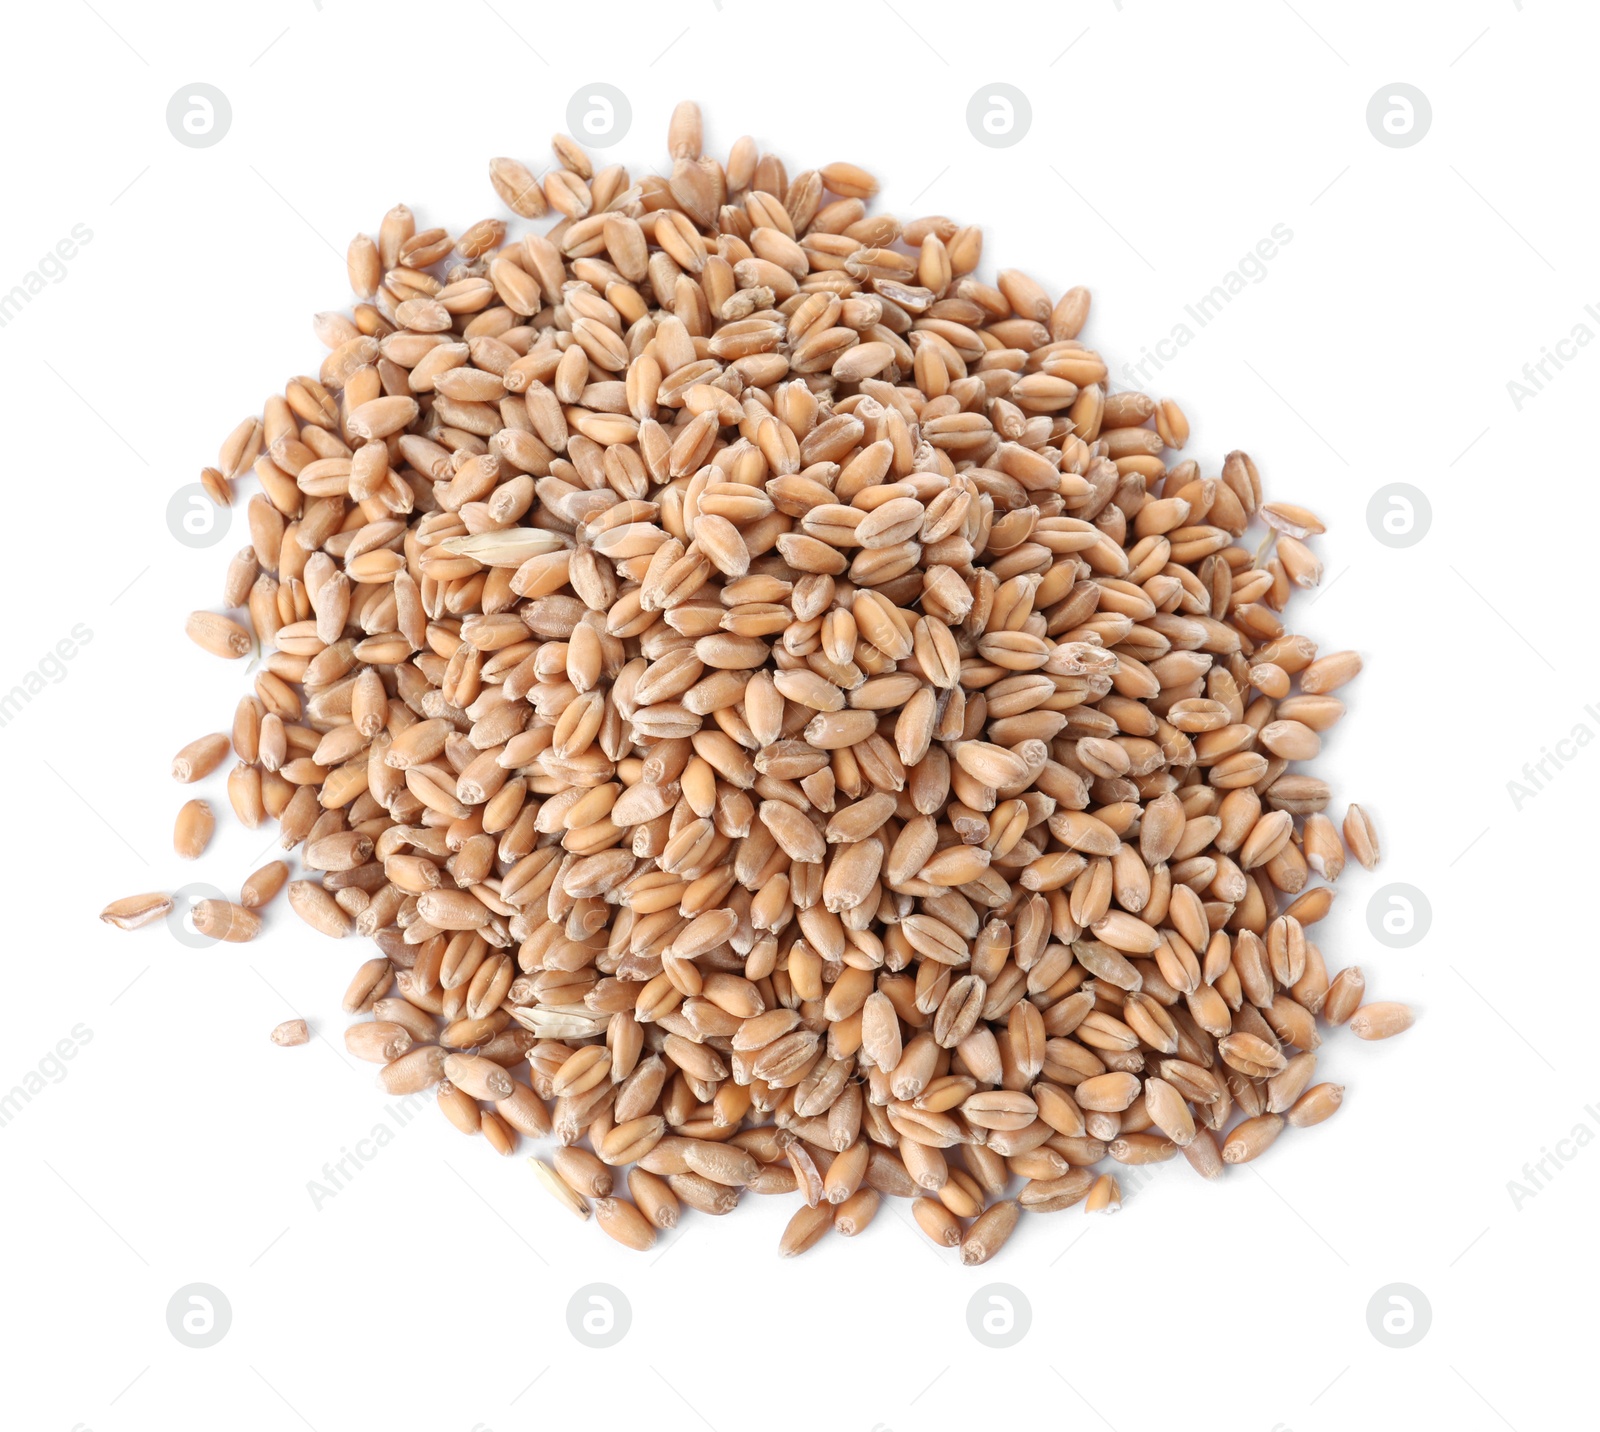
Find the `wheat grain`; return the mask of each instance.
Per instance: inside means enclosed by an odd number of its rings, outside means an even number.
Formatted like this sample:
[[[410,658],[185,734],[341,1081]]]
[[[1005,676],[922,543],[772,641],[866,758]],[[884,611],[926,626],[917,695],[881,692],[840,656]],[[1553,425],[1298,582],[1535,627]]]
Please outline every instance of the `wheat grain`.
[[[1414,1020],[1413,1012],[1405,1005],[1393,1002],[1378,1002],[1363,1005],[1351,1016],[1348,1027],[1361,1038],[1368,1040],[1386,1039],[1402,1032],[1411,1027]]]
[[[174,907],[170,896],[160,891],[146,894],[124,897],[113,901],[105,907],[100,916],[103,921],[119,929],[132,930],[165,917]]]
[[[196,799],[185,802],[179,811],[175,821],[173,843],[175,852],[183,859],[196,859],[203,853],[215,831],[215,817],[208,802]]]
[[[295,1046],[307,1043],[310,1037],[307,1022],[303,1019],[296,1018],[281,1023],[273,1028],[269,1036],[273,1044],[283,1047]]]
[[[744,1190],[801,1194],[780,1252],[863,1230],[883,1196],[912,1198],[917,1224],[969,1264],[994,1257],[1026,1210],[1119,1208],[1117,1179],[1093,1166],[1184,1158],[1206,1178],[1333,1112],[1343,1091],[1313,1078],[1318,1016],[1376,1039],[1409,1024],[1404,1006],[1364,1004],[1360,971],[1329,975],[1307,928],[1327,913],[1346,852],[1371,869],[1378,841],[1360,806],[1333,828],[1328,785],[1294,766],[1317,756],[1360,657],[1323,655],[1280,616],[1292,589],[1319,580],[1314,513],[1263,497],[1255,463],[1232,451],[1213,477],[1185,458],[1190,422],[1172,398],[1110,389],[1106,360],[1082,342],[1089,290],[1051,295],[1015,268],[980,282],[981,233],[948,220],[868,215],[877,179],[844,161],[794,177],[742,139],[724,164],[705,156],[699,108],[682,104],[669,125],[672,175],[633,183],[562,135],[543,179],[514,158],[490,161],[491,185],[514,216],[558,220],[515,239],[492,217],[453,237],[397,205],[346,253],[355,315],[317,314],[326,359],[232,429],[202,483],[218,503],[251,471],[261,484],[223,595],[252,622],[196,611],[188,634],[217,656],[264,655],[230,732],[185,746],[172,774],[198,781],[235,753],[229,803],[248,826],[272,814],[307,878],[275,860],[246,880],[239,903],[200,901],[196,929],[246,940],[281,887],[298,916],[332,939],[356,930],[378,944],[345,991],[352,1052],[379,1061],[390,1094],[433,1089],[448,1120],[508,1154],[522,1135],[561,1142],[539,1178],[568,1207],[636,1250],[691,1209],[726,1214]],[[155,894],[113,902],[102,918],[130,929],[171,909]],[[174,843],[197,855],[210,835],[209,808],[190,803]]]

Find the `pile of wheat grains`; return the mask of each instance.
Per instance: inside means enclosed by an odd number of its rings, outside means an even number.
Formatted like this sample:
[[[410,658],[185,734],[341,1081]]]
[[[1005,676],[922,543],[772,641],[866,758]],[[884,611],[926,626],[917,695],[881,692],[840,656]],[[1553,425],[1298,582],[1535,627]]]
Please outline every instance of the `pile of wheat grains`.
[[[543,179],[510,158],[491,161],[492,186],[514,215],[556,222],[509,242],[503,219],[421,232],[403,205],[349,247],[354,313],[316,315],[327,357],[233,430],[203,482],[219,503],[252,471],[261,485],[218,612],[195,612],[188,632],[218,657],[264,656],[231,730],[185,746],[173,775],[194,782],[234,758],[226,797],[247,826],[274,817],[304,873],[276,861],[192,915],[202,933],[245,941],[277,893],[319,934],[374,942],[345,995],[349,1050],[378,1064],[390,1095],[432,1089],[451,1123],[509,1155],[523,1136],[556,1142],[534,1171],[571,1211],[638,1249],[690,1208],[725,1214],[745,1191],[800,1196],[780,1251],[863,1229],[884,1195],[913,1199],[917,1224],[969,1264],[991,1258],[1026,1211],[1117,1207],[1116,1165],[1184,1158],[1208,1179],[1337,1110],[1342,1088],[1316,1079],[1317,1017],[1378,1039],[1410,1024],[1404,1005],[1366,1004],[1358,968],[1331,978],[1310,930],[1328,910],[1346,851],[1370,868],[1378,842],[1359,806],[1335,829],[1326,782],[1304,772],[1361,662],[1289,632],[1280,616],[1293,589],[1319,580],[1311,511],[1263,501],[1256,465],[1236,451],[1210,477],[1181,451],[1189,425],[1173,401],[1109,389],[1105,360],[1082,342],[1089,292],[1052,297],[1017,270],[979,281],[980,231],[945,220],[868,214],[876,180],[847,162],[795,175],[742,138],[723,162],[703,156],[699,109],[682,104],[670,121],[671,179],[601,168],[564,136]],[[177,853],[200,855],[215,823],[194,801],[178,816]],[[115,901],[105,918],[131,928],[172,908],[161,893]]]

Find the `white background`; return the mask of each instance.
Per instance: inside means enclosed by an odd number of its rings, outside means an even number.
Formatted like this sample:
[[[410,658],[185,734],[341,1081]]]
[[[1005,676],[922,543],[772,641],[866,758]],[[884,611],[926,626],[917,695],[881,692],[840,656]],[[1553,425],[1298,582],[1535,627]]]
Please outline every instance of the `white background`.
[[[527,3],[167,5],[72,1],[8,14],[1,293],[82,222],[94,237],[0,334],[8,505],[0,689],[10,689],[78,622],[93,639],[0,734],[7,822],[7,988],[1,1093],[81,1023],[93,1037],[0,1134],[5,1253],[0,1290],[0,1423],[16,1429],[512,1429],[647,1416],[674,1429],[826,1421],[845,1431],[1014,1425],[1137,1429],[1549,1428],[1589,1423],[1598,1153],[1584,1147],[1519,1208],[1507,1185],[1580,1123],[1600,1131],[1585,885],[1600,753],[1588,747],[1518,811],[1506,783],[1591,714],[1596,496],[1590,431],[1600,353],[1587,348],[1519,412],[1506,386],[1596,302],[1592,12],[1549,3],[935,4],[533,6]],[[1184,403],[1206,471],[1239,445],[1255,455],[1271,495],[1312,505],[1326,520],[1324,589],[1291,605],[1294,628],[1369,660],[1316,770],[1376,815],[1386,859],[1374,875],[1352,867],[1318,936],[1331,968],[1360,962],[1376,995],[1415,1003],[1418,1026],[1387,1046],[1331,1036],[1321,1066],[1349,1089],[1342,1113],[1209,1186],[1179,1161],[1159,1168],[1116,1219],[1030,1216],[999,1262],[963,1270],[888,1204],[867,1237],[780,1262],[773,1251],[792,1201],[751,1198],[729,1219],[692,1215],[649,1256],[632,1255],[553,1207],[520,1159],[499,1160],[425,1108],[340,1194],[315,1208],[306,1184],[387,1116],[370,1068],[345,1058],[338,998],[362,950],[329,945],[278,905],[254,945],[188,951],[160,927],[122,935],[94,919],[109,898],[199,880],[232,890],[260,862],[268,833],[225,827],[197,869],[170,854],[176,747],[227,722],[246,676],[184,640],[184,614],[217,601],[225,558],[245,540],[242,500],[228,541],[197,553],[168,535],[165,506],[267,392],[321,361],[308,315],[348,304],[343,247],[399,199],[453,232],[501,209],[484,174],[497,153],[543,167],[573,91],[598,80],[628,94],[634,128],[605,159],[661,165],[671,103],[698,97],[714,153],[748,130],[797,169],[846,157],[882,176],[882,207],[983,223],[987,261],[1096,294],[1087,335],[1114,363],[1137,357],[1280,222],[1293,240],[1150,386]],[[1030,96],[1034,126],[1014,148],[982,148],[965,128],[968,97],[999,80]],[[232,130],[212,149],[181,147],[163,119],[171,95],[200,80],[230,97]],[[1390,880],[1427,893],[1432,929],[1410,949],[1385,949],[1367,929],[1367,902]],[[1370,96],[1399,80],[1429,96],[1433,127],[1413,148],[1384,147],[1364,121]],[[1367,527],[1371,494],[1401,480],[1429,495],[1433,525],[1417,546],[1390,550]],[[567,1301],[590,1282],[623,1290],[633,1324],[614,1349],[585,1348],[567,1331]],[[167,1331],[168,1298],[194,1281],[223,1290],[233,1321],[220,1344],[192,1350]],[[1027,1297],[1033,1326],[1009,1351],[980,1346],[965,1321],[973,1292],[1000,1281]],[[1421,1290],[1433,1325],[1413,1348],[1386,1348],[1368,1331],[1368,1300],[1392,1282]],[[266,1031],[300,1013],[326,1038],[274,1049]]]

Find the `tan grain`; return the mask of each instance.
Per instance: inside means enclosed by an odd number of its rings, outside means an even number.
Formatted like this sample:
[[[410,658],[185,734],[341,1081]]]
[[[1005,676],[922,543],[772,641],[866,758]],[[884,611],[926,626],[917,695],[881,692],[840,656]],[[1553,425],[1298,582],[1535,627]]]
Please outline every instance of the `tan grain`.
[[[274,816],[285,855],[246,879],[238,902],[199,902],[195,926],[226,940],[252,938],[277,890],[315,931],[376,942],[344,993],[350,1045],[392,1094],[432,1089],[447,1120],[506,1155],[521,1135],[560,1142],[540,1181],[568,1208],[638,1250],[689,1209],[722,1215],[745,1191],[801,1195],[780,1252],[864,1230],[884,1196],[912,1198],[915,1222],[969,1264],[994,1257],[1027,1211],[1120,1207],[1118,1180],[1095,1166],[1185,1159],[1208,1178],[1337,1107],[1338,1085],[1312,1086],[1318,1015],[1374,1039],[1410,1023],[1402,1005],[1366,1004],[1359,971],[1329,975],[1307,928],[1326,914],[1346,853],[1370,869],[1378,839],[1360,806],[1333,827],[1328,783],[1309,772],[1361,658],[1318,649],[1286,623],[1292,592],[1319,580],[1321,520],[1295,503],[1262,503],[1261,473],[1240,450],[1203,469],[1177,401],[1112,383],[1108,358],[1083,344],[1089,290],[1053,294],[1019,268],[983,279],[977,226],[868,213],[878,179],[846,160],[797,173],[742,139],[724,163],[707,155],[699,107],[686,101],[667,130],[671,172],[638,178],[556,135],[553,168],[491,159],[490,186],[513,215],[557,224],[510,238],[502,217],[425,230],[401,203],[345,252],[355,311],[314,318],[324,355],[229,431],[203,484],[223,504],[253,472],[248,544],[228,568],[222,612],[191,615],[190,639],[220,657],[261,653],[229,736],[204,736],[178,752],[173,777],[198,782],[229,759],[228,802],[246,826]],[[102,918],[131,929],[171,909],[161,894],[113,902]],[[197,856],[211,834],[207,805],[180,814],[174,845]]]

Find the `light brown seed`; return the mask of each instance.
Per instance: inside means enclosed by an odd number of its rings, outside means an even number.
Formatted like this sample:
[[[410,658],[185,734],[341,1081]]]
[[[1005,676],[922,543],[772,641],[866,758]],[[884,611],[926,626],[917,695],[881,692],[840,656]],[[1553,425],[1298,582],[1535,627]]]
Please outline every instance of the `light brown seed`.
[[[241,888],[240,904],[249,909],[259,909],[270,903],[287,882],[290,871],[288,865],[282,861],[273,861],[263,866],[246,879]]]
[[[1343,832],[1345,843],[1351,854],[1363,868],[1370,870],[1375,868],[1381,858],[1377,834],[1369,816],[1359,805],[1350,804],[1343,823]]]
[[[669,125],[670,174],[634,178],[561,135],[543,180],[517,159],[489,162],[498,199],[524,219],[558,210],[555,228],[507,241],[503,219],[422,231],[404,204],[346,250],[356,310],[313,319],[325,355],[230,430],[202,484],[222,504],[253,474],[248,543],[228,570],[223,613],[195,612],[190,638],[225,658],[262,653],[231,731],[184,747],[173,775],[196,781],[235,755],[228,802],[247,826],[273,815],[309,878],[276,860],[195,917],[218,936],[248,939],[277,889],[316,931],[377,943],[345,992],[356,1052],[382,1057],[385,1090],[437,1089],[442,1112],[499,1152],[552,1133],[608,1234],[641,1248],[689,1206],[725,1214],[744,1190],[803,1194],[784,1252],[866,1226],[883,1194],[924,1199],[915,1215],[977,1262],[997,1251],[1022,1210],[1117,1206],[1116,1180],[1092,1165],[1185,1159],[1210,1178],[1235,1104],[1253,1121],[1309,1110],[1316,1013],[1374,1036],[1400,1020],[1362,1002],[1358,971],[1331,980],[1307,928],[1326,914],[1346,856],[1375,863],[1378,842],[1359,806],[1335,829],[1328,782],[1308,771],[1361,659],[1325,654],[1286,626],[1285,603],[1320,576],[1314,514],[1264,497],[1249,455],[1178,461],[1190,424],[1176,401],[1121,388],[1083,342],[1089,290],[1051,296],[1019,268],[979,282],[980,229],[867,212],[878,180],[849,161],[795,174],[742,139],[724,162],[707,155],[699,107],[685,102]],[[160,894],[114,903],[104,918],[131,928],[168,912]],[[1258,511],[1274,537],[1260,552],[1242,541]],[[612,1194],[612,1170],[630,1165],[628,1203]],[[205,845],[192,810],[185,845]]]
[[[960,1244],[961,1260],[964,1265],[973,1266],[987,1262],[998,1253],[1015,1229],[1021,1206],[1014,1200],[1002,1200],[990,1206],[968,1228]]]
[[[834,1209],[834,1226],[842,1236],[853,1237],[863,1231],[875,1215],[880,1205],[882,1196],[876,1188],[863,1187]]]
[[[196,932],[204,936],[234,943],[243,943],[252,940],[260,931],[261,923],[257,914],[243,907],[224,900],[202,899],[195,902],[192,908],[190,918]]]
[[[635,1205],[619,1198],[601,1197],[593,1205],[593,1212],[597,1225],[614,1240],[635,1251],[646,1251],[653,1247],[657,1235],[655,1227]]]
[[[170,896],[160,891],[147,894],[123,897],[108,904],[101,913],[100,917],[103,921],[120,929],[131,930],[164,918],[174,907]]]
[[[1224,1164],[1215,1135],[1209,1127],[1199,1127],[1196,1132],[1196,1136],[1182,1151],[1187,1162],[1201,1177],[1209,1179],[1219,1177],[1224,1171]]]
[[[198,738],[181,749],[173,759],[172,768],[173,778],[181,783],[192,783],[210,774],[219,767],[230,751],[230,740],[227,735],[219,733]]]
[[[964,1235],[963,1226],[958,1218],[937,1198],[923,1197],[915,1200],[912,1205],[913,1216],[918,1225],[936,1245],[948,1248],[959,1247]]]
[[[654,1228],[664,1230],[677,1226],[680,1211],[678,1202],[665,1180],[638,1167],[629,1170],[628,1187],[637,1207]]]
[[[491,182],[502,201],[516,214],[531,219],[543,217],[549,210],[539,183],[530,170],[518,161],[504,157],[491,159],[489,169]]]
[[[780,1237],[779,1252],[782,1257],[794,1257],[810,1249],[824,1236],[834,1222],[835,1210],[832,1205],[824,1203],[816,1206],[802,1205],[791,1218]]]
[[[1225,1163],[1234,1164],[1252,1161],[1266,1151],[1282,1131],[1285,1121],[1281,1114],[1267,1113],[1245,1120],[1230,1133],[1222,1148],[1222,1158]]]
[[[1032,1212],[1047,1212],[1062,1211],[1084,1200],[1090,1193],[1097,1180],[1092,1170],[1085,1168],[1071,1168],[1055,1177],[1031,1178],[1019,1193],[1017,1201],[1024,1210]],[[1019,1165],[1026,1161],[1026,1155],[1012,1160]]]
[[[591,1211],[589,1203],[559,1175],[551,1165],[536,1157],[530,1157],[527,1161],[542,1186],[558,1203],[581,1220],[588,1220]]]
[[[1354,1012],[1349,1021],[1349,1027],[1357,1036],[1365,1040],[1385,1039],[1403,1032],[1413,1026],[1415,1015],[1407,1005],[1394,1002],[1377,1002],[1363,1005]]]
[[[307,1021],[300,1018],[283,1021],[273,1028],[269,1036],[273,1044],[284,1047],[303,1045],[309,1041],[309,1031]]]
[[[290,906],[308,925],[331,938],[343,938],[351,928],[351,919],[322,886],[309,881],[291,881],[287,888]]]
[[[185,802],[179,811],[175,822],[173,842],[175,852],[184,859],[196,859],[203,853],[215,831],[215,816],[208,802],[196,799]]]
[[[1324,1121],[1335,1113],[1343,1100],[1344,1086],[1332,1083],[1321,1083],[1305,1091],[1287,1111],[1285,1115],[1287,1122],[1295,1127],[1308,1127]]]
[[[1365,977],[1360,967],[1351,966],[1341,971],[1331,982],[1321,1010],[1322,1017],[1328,1022],[1335,1025],[1347,1023],[1361,1005],[1365,994]]]
[[[211,654],[235,660],[250,653],[253,644],[250,633],[236,622],[217,613],[196,610],[187,620],[186,631],[192,641]]]
[[[1362,664],[1360,656],[1356,652],[1345,651],[1326,656],[1312,662],[1300,672],[1301,690],[1309,695],[1320,695],[1338,689],[1359,674]]]

